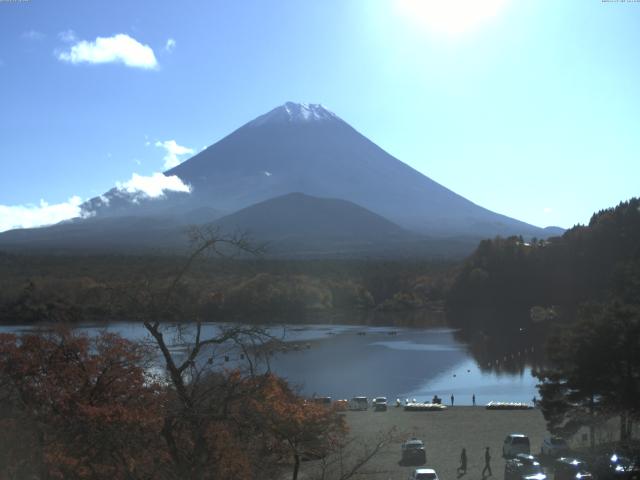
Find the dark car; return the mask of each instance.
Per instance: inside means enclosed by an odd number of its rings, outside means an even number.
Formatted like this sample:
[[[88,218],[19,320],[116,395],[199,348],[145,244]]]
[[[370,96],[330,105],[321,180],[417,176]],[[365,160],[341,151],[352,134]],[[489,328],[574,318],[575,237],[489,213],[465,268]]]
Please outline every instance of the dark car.
[[[599,480],[640,480],[640,464],[630,458],[616,452],[607,452],[591,458],[589,463],[592,471]]]
[[[507,435],[504,441],[502,450],[504,458],[515,458],[516,455],[522,453],[526,454],[530,454],[530,442],[528,436],[518,433],[514,433]]]
[[[402,444],[401,449],[402,458],[401,460],[403,464],[422,464],[426,463],[426,453],[424,444],[421,440],[414,438],[406,441]]]
[[[537,458],[531,455],[523,454],[518,454],[515,458],[507,460],[505,464],[504,479],[507,480],[546,480],[547,476],[544,472],[542,467]]]
[[[312,399],[313,403],[324,406],[329,407],[332,405],[332,398],[327,396],[322,396],[324,397],[315,397]]]
[[[566,457],[560,457],[553,463],[554,473],[554,480],[592,480],[593,476],[585,462],[579,459]]]

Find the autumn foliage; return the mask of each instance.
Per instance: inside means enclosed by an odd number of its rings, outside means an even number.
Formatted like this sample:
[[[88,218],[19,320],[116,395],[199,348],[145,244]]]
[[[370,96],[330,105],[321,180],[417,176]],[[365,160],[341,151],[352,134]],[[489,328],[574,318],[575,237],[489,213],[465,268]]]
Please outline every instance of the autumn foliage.
[[[292,391],[285,381],[269,373],[246,375],[236,370],[211,372],[187,383],[188,396],[180,396],[171,382],[150,377],[147,363],[155,352],[108,332],[92,338],[62,330],[40,334],[0,335],[0,478],[15,479],[251,479],[297,468],[301,459],[323,456],[347,433],[342,417],[330,409],[307,402]]]
[[[166,394],[153,384],[146,381],[142,363],[145,353],[142,348],[115,335],[105,333],[94,339],[63,332],[40,335],[0,335],[0,380],[3,441],[0,460],[2,468],[9,478],[130,478],[132,474],[137,478],[152,473],[155,467],[148,454],[158,442],[157,435],[161,427],[161,414]],[[130,448],[133,442],[141,448]]]

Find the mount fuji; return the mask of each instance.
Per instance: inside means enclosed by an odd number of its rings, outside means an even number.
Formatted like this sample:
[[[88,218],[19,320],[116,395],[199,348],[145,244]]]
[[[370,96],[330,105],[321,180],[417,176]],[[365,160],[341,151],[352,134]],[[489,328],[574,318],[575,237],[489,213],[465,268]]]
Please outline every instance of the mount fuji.
[[[89,220],[78,219],[68,223],[73,225],[73,237],[77,242],[83,225],[94,232],[97,227],[113,228],[123,222],[131,228],[131,218],[155,219],[166,228],[183,226],[187,218],[192,223],[219,221],[227,227],[233,227],[232,221],[221,218],[265,201],[283,196],[291,202],[301,198],[288,194],[297,193],[319,199],[312,205],[317,208],[322,199],[336,199],[349,202],[372,214],[366,218],[384,219],[405,232],[414,242],[417,234],[431,239],[468,238],[474,246],[477,239],[499,235],[519,235],[543,238],[561,233],[562,229],[543,229],[491,211],[475,204],[436,182],[397,159],[358,132],[335,114],[320,105],[287,102],[244,125],[222,139],[164,174],[177,177],[190,188],[188,192],[166,192],[161,198],[148,198],[114,189],[85,203],[83,209]],[[273,210],[272,215],[282,212],[283,218],[271,218],[285,236],[289,229],[295,237],[296,221],[286,222],[288,209]],[[31,235],[39,237],[38,245],[46,245],[48,227],[20,232],[21,243],[28,244]],[[57,246],[64,246],[64,224],[55,225]],[[15,233],[0,234],[0,248]],[[134,245],[136,236],[129,228],[127,234]],[[242,227],[252,231],[245,214]],[[314,211],[311,207],[307,212],[314,219]],[[325,214],[321,221],[331,223]],[[398,230],[394,234],[397,242]]]

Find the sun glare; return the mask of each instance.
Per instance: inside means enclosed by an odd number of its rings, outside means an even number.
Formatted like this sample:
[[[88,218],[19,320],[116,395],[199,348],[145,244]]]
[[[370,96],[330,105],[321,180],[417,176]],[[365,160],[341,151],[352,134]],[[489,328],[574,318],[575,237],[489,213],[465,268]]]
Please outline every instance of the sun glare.
[[[503,8],[508,0],[397,0],[398,9],[401,13],[429,30],[449,34],[460,34],[473,30],[489,19],[496,16]]]

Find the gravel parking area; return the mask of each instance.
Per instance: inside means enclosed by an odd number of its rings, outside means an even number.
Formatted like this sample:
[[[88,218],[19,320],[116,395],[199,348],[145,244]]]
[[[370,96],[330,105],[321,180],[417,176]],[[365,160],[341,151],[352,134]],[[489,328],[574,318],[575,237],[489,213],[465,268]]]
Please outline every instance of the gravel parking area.
[[[396,428],[396,438],[368,463],[355,478],[365,478],[374,480],[407,479],[416,466],[400,465],[401,442],[413,436],[424,441],[427,457],[426,467],[435,469],[441,480],[482,480],[485,447],[489,445],[492,457],[491,466],[494,478],[503,479],[505,461],[502,457],[502,444],[506,435],[510,433],[524,433],[530,437],[532,454],[539,453],[542,440],[547,433],[543,416],[539,410],[491,411],[481,407],[451,407],[441,412],[406,412],[401,408],[390,407],[387,412],[375,412],[371,410],[359,412],[347,412],[346,417],[351,430],[350,435],[355,438],[370,442],[381,432]],[[468,466],[466,475],[459,476],[457,472],[462,447],[467,449]],[[309,479],[314,467],[313,462],[305,463],[300,472]]]

